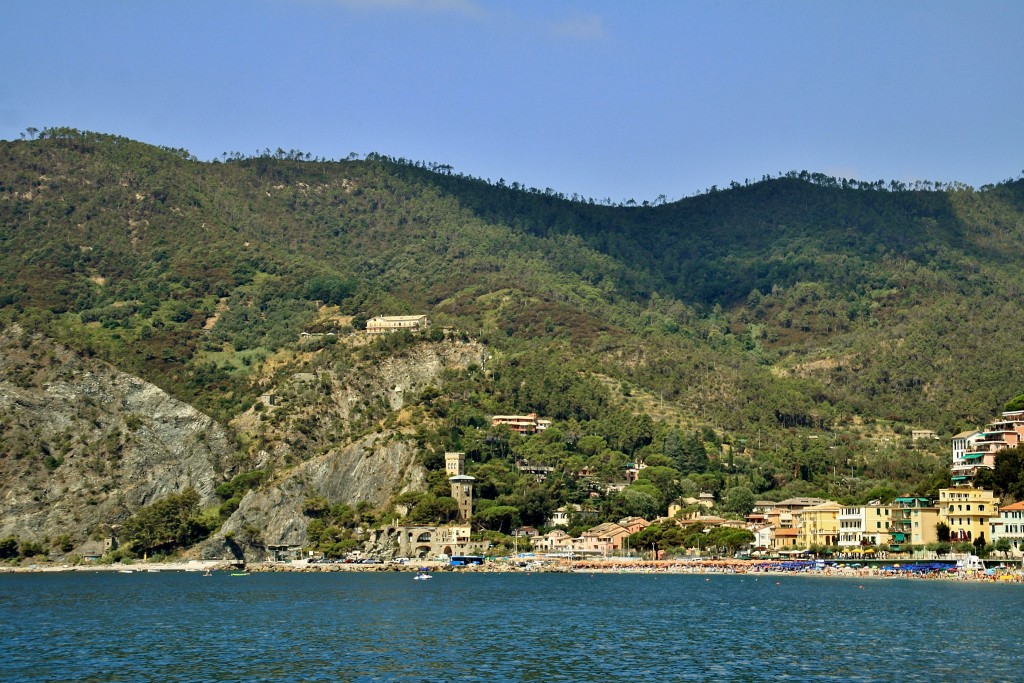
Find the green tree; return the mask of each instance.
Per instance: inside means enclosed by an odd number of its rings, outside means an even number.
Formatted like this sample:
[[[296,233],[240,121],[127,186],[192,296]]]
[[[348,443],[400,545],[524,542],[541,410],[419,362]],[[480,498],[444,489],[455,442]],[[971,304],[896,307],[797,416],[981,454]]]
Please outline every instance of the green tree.
[[[519,509],[513,506],[501,505],[497,505],[478,512],[474,516],[473,521],[482,528],[509,534],[516,528],[521,525]]]
[[[125,541],[135,554],[151,554],[159,552],[167,552],[191,545],[205,538],[211,530],[196,515],[198,511],[199,495],[194,489],[188,489],[178,494],[171,494],[160,500],[139,510],[124,523],[121,533]]]
[[[13,537],[9,537],[4,539],[0,540],[0,559],[9,559],[18,557],[19,553],[19,543],[17,538]]]
[[[727,489],[724,494],[722,501],[722,509],[727,512],[730,512],[744,518],[753,510],[755,499],[754,493],[749,488],[742,486],[738,486]]]

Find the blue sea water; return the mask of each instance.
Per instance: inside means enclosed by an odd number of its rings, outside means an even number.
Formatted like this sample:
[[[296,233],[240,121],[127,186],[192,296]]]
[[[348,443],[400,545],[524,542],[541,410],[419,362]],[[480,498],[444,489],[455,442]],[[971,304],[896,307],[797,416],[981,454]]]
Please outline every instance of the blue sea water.
[[[94,682],[319,681],[345,682],[638,681],[1021,681],[1022,662],[1024,586],[922,581],[775,576],[586,574],[436,574],[432,581],[415,581],[409,573],[271,573],[242,576],[165,573],[60,573],[0,575],[0,680],[5,682],[78,681]]]

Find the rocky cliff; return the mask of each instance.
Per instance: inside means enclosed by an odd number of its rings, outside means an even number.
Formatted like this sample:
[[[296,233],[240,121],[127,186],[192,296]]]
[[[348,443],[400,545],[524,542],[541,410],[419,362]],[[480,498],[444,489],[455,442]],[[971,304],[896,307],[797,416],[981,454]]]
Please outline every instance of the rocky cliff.
[[[0,331],[0,535],[40,541],[62,539],[76,546],[105,533],[107,525],[119,523],[140,507],[174,492],[195,488],[204,504],[213,501],[215,489],[235,442],[224,426],[153,385],[92,358],[87,358],[13,325]]]
[[[350,446],[328,453],[301,464],[261,489],[247,493],[239,507],[217,534],[204,545],[203,556],[210,559],[232,558],[243,551],[247,559],[262,559],[269,545],[303,546],[306,542],[306,525],[308,520],[303,513],[304,502],[309,498],[322,497],[333,503],[351,503],[365,501],[375,506],[384,505],[395,492],[425,488],[426,472],[416,461],[416,445],[395,433],[371,435]]]
[[[480,359],[481,346],[459,340],[419,341],[388,355],[366,353],[357,345],[327,359],[312,353],[266,388],[270,400],[258,403],[226,427],[147,382],[14,326],[0,329],[0,539],[10,536],[74,548],[103,536],[143,506],[190,488],[196,490],[204,507],[220,503],[215,487],[240,470],[267,467],[276,472],[273,479],[247,494],[225,524],[204,546],[205,555],[224,558],[238,553],[237,538],[254,554],[269,545],[302,545],[306,539],[305,499],[320,496],[332,503],[385,505],[396,492],[425,489],[426,471],[419,464],[410,426],[397,412],[428,387],[441,385],[444,371],[460,369]],[[252,446],[248,454],[239,452],[236,437]]]
[[[272,391],[273,399],[233,421],[234,427],[265,448],[255,456],[256,465],[281,467],[282,473],[258,490],[250,491],[218,533],[203,546],[204,557],[224,558],[244,553],[247,559],[262,559],[268,545],[302,545],[306,543],[306,518],[302,512],[305,499],[320,496],[332,504],[368,502],[376,508],[386,504],[397,492],[425,490],[427,472],[417,461],[418,451],[407,423],[396,417],[414,398],[429,387],[441,385],[444,371],[463,369],[482,358],[483,348],[476,343],[448,339],[434,342],[421,341],[388,356],[364,355],[360,361],[327,363],[314,358],[303,371],[286,376]],[[376,424],[370,433],[350,440],[338,436],[366,429]],[[291,468],[281,466],[297,459],[302,461]],[[343,352],[333,357],[354,358]]]

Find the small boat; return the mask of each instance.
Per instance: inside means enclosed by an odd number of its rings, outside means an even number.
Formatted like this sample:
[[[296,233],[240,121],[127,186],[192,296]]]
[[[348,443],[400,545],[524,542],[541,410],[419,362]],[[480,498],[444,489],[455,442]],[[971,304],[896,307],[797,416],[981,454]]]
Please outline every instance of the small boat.
[[[128,574],[134,573],[134,571],[129,569],[121,569],[123,570],[119,570],[119,573]]]
[[[414,578],[414,580],[428,580],[433,578],[431,574],[420,571]]]

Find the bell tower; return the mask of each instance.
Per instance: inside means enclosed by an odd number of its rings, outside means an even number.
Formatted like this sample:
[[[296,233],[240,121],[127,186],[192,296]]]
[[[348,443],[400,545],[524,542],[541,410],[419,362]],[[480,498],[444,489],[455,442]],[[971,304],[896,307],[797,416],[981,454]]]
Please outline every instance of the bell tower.
[[[451,485],[452,496],[458,504],[458,513],[459,521],[467,522],[471,518],[472,512],[473,484],[476,478],[465,475],[465,452],[445,452],[446,472],[449,476],[449,481]]]
[[[445,457],[446,471],[449,477],[461,475],[465,473],[465,452],[446,452]]]

